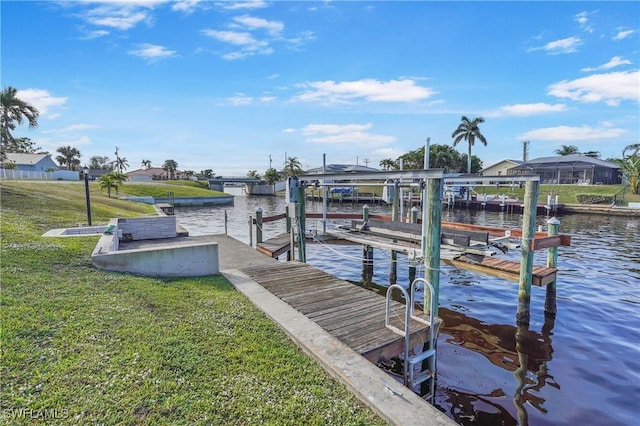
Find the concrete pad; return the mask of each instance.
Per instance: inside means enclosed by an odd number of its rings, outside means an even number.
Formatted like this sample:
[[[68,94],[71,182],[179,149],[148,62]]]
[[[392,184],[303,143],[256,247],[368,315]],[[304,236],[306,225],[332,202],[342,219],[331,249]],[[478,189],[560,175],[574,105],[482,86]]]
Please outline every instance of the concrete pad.
[[[284,330],[297,345],[318,362],[329,373],[344,384],[364,403],[391,424],[407,426],[455,425],[455,422],[409,389],[396,382],[379,368],[368,361],[359,354],[332,336],[315,323],[252,280],[237,269],[226,269],[221,272],[232,284]]]

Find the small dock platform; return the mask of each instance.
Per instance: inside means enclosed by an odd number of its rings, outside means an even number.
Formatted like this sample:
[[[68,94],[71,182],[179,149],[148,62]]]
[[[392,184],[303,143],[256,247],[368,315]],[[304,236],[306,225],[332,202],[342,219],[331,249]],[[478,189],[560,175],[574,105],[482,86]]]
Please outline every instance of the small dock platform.
[[[385,297],[333,276],[318,269],[303,263],[288,262],[262,266],[256,266],[241,268],[241,272],[317,324],[343,343],[375,364],[384,359],[389,359],[401,353],[404,343],[404,338],[385,327]],[[411,324],[412,331],[410,345],[414,346],[425,342],[428,326],[416,321]],[[392,301],[391,310],[395,314],[391,321],[394,326],[403,328],[405,307],[403,303]]]
[[[282,254],[290,250],[291,244],[290,242],[291,238],[290,234],[284,233],[277,236],[256,244],[256,249],[261,253],[273,258],[276,258]]]

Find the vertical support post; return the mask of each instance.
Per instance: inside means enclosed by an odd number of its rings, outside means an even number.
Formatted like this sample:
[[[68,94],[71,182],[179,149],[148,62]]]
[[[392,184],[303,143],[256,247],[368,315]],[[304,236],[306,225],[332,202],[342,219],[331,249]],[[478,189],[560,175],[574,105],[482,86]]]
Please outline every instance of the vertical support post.
[[[228,235],[228,221],[227,210],[224,210],[224,231],[225,235]]]
[[[410,264],[408,272],[409,274],[409,281],[410,285],[415,279],[417,270],[415,262],[416,261],[410,260]],[[418,222],[418,208],[414,206],[414,207],[411,208],[410,215],[410,222],[414,224]]]
[[[253,245],[253,233],[252,226],[253,220],[251,215],[249,215],[248,223],[249,227],[249,246],[252,247]]]
[[[539,190],[539,182],[535,181],[527,181],[525,187],[524,201],[523,224],[521,247],[521,259],[519,280],[518,303],[516,318],[516,324],[521,325],[528,326],[530,321],[530,304],[533,266],[533,257],[532,242],[535,237],[537,205]]]
[[[323,179],[322,184],[322,207],[323,217],[322,219],[323,235],[326,235],[327,227],[327,186],[323,184],[326,182]],[[323,159],[322,174],[326,173],[326,154],[323,153]]]
[[[298,257],[301,262],[306,263],[306,235],[305,228],[306,230],[305,193],[305,189],[304,185],[299,185],[297,188],[297,208],[296,221],[298,224],[298,247],[299,255]]]
[[[545,316],[550,315],[555,317],[556,311],[556,279],[546,285],[545,309]],[[557,268],[558,262],[558,246],[547,248],[547,267],[553,268]],[[548,229],[548,236],[555,236],[559,234],[560,221],[555,216],[547,221]]]
[[[89,169],[85,167],[84,172],[85,191],[86,199],[87,213],[88,225],[92,227],[92,218],[90,202],[89,181],[88,179]]]
[[[398,222],[399,218],[400,199],[399,182],[398,180],[394,188],[392,210],[392,222]],[[390,250],[390,261],[389,280],[390,284],[395,284],[397,281],[397,252],[394,250]],[[397,240],[394,239],[394,244]]]
[[[263,242],[263,210],[261,207],[257,207],[255,212],[256,216],[256,244],[259,244]]]
[[[363,207],[363,220],[364,222],[368,222],[369,218],[369,207],[366,203]]]
[[[429,179],[426,183],[423,198],[427,201],[423,203],[423,239],[425,270],[425,277],[432,286],[434,290],[434,299],[433,303],[435,307],[434,316],[438,316],[439,297],[440,254],[442,201],[440,195],[441,193],[440,188],[442,183],[442,179]],[[429,309],[425,302],[425,310]]]

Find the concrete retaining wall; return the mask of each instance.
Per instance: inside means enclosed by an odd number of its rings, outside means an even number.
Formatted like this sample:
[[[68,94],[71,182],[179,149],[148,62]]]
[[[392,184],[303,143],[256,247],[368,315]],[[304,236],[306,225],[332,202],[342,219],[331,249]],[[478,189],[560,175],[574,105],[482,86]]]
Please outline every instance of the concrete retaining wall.
[[[219,266],[219,253],[218,244],[213,242],[191,243],[190,245],[168,243],[164,245],[128,250],[120,250],[103,253],[93,253],[92,258],[92,264],[99,269],[122,272],[154,277],[189,277],[211,275],[216,275],[220,273]]]

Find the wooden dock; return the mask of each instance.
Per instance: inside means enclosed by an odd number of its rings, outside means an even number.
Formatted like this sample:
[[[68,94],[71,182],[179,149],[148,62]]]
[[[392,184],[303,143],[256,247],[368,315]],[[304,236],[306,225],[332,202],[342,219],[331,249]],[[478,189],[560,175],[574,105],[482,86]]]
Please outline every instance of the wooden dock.
[[[256,249],[260,252],[264,254],[273,258],[276,258],[282,254],[290,250],[291,245],[290,243],[291,237],[289,233],[284,233],[277,236],[256,244]]]
[[[310,319],[339,340],[375,364],[384,359],[389,359],[403,352],[404,338],[385,327],[385,297],[338,278],[306,264],[295,262],[285,262],[276,264],[241,268],[242,272],[273,294]],[[424,343],[427,338],[428,326],[417,321],[411,321],[411,347]],[[390,323],[399,328],[404,328],[405,304],[392,300],[391,305],[392,318]],[[441,323],[437,318],[436,327]]]

